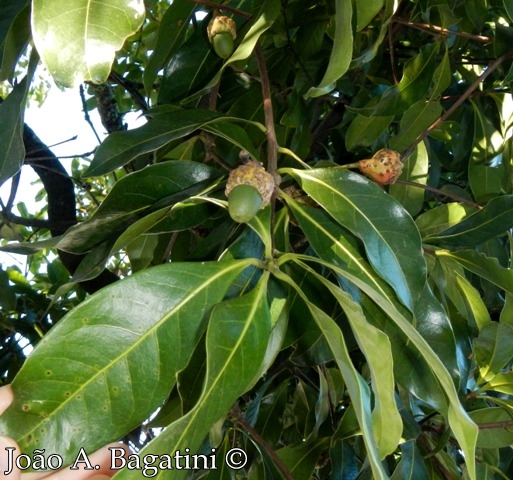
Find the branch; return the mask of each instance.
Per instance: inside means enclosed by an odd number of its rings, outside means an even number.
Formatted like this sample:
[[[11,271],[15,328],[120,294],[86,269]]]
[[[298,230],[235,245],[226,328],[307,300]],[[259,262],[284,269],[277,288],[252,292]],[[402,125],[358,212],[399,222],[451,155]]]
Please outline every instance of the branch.
[[[262,50],[260,44],[257,42],[255,50],[261,80],[263,103],[267,141],[267,168],[268,172],[274,175],[277,169],[277,160],[278,146],[275,129],[270,87],[270,83],[266,65]]]
[[[287,480],[295,480],[291,473],[274,451],[267,443],[263,437],[242,417],[238,411],[238,408],[233,408],[231,413],[232,413],[235,422],[245,429],[258,444],[263,448],[286,479]]]
[[[485,43],[492,43],[493,39],[489,37],[485,36],[472,34],[464,32],[454,31],[443,27],[422,23],[418,23],[410,22],[400,18],[396,17],[393,18],[393,22],[397,23],[429,33],[443,35],[453,35]]]
[[[493,63],[488,66],[480,76],[476,78],[465,92],[455,101],[453,105],[449,108],[416,139],[401,156],[405,159],[410,156],[420,142],[421,142],[436,128],[444,121],[452,115],[471,95],[487,77],[501,65],[504,61],[513,56],[513,50],[509,50],[509,51],[497,58]]]

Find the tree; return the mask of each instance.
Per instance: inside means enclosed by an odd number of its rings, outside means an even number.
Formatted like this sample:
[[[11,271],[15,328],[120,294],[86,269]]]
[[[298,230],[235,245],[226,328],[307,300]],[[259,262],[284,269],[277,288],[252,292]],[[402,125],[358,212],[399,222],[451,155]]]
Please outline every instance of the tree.
[[[0,272],[3,335],[2,379],[12,381],[16,400],[0,420],[0,434],[14,436],[26,453],[42,447],[71,463],[82,446],[90,451],[108,442],[154,427],[167,427],[144,446],[139,455],[205,454],[219,469],[169,470],[161,465],[157,478],[258,478],[495,479],[512,477],[513,345],[511,230],[513,226],[511,50],[513,11],[509,2],[501,0],[396,2],[383,0],[225,2],[195,1],[73,2],[9,0],[0,5],[1,77],[9,94],[0,105],[0,181],[13,177],[13,195],[2,207],[2,235],[23,236],[22,243],[4,242],[3,249],[39,254],[55,247],[60,255],[31,281],[12,269]],[[28,94],[39,57],[60,85],[71,86],[85,82],[109,133],[86,166],[76,161],[72,178],[22,120]],[[13,215],[16,173],[24,162],[37,170],[48,196],[48,218]],[[36,345],[41,330],[45,335],[20,369],[24,353],[12,354],[18,333]],[[247,453],[246,464],[237,472],[226,470],[225,455],[235,446]],[[148,119],[144,126],[127,131],[118,112],[138,110]],[[141,478],[134,468],[120,470],[119,478]],[[97,207],[87,200],[83,190],[96,192]],[[77,223],[76,200],[85,216]]]

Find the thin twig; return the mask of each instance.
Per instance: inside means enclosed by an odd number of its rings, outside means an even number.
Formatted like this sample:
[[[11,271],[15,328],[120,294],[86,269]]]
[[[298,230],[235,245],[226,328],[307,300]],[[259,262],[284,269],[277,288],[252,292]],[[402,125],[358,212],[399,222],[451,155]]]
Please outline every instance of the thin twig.
[[[257,42],[255,49],[256,56],[261,80],[263,103],[266,130],[267,142],[267,168],[268,172],[274,175],[277,169],[277,160],[278,146],[275,129],[270,85],[266,64],[260,44]]]
[[[450,192],[445,191],[419,183],[406,180],[398,180],[394,183],[398,184],[402,184],[413,187],[420,188],[438,195],[448,197],[460,203],[468,205],[479,210],[483,208],[482,206],[463,197],[454,194]]]
[[[188,0],[195,4],[204,5],[214,9],[220,10],[224,10],[239,16],[243,18],[248,19],[252,18],[252,15],[248,13],[226,5],[207,0]]]
[[[276,466],[284,476],[288,480],[295,480],[291,473],[278,456],[273,450],[267,443],[263,437],[244,419],[236,409],[232,409],[232,414],[236,423],[237,423],[247,431],[251,436],[266,452],[272,460]]]
[[[493,63],[488,66],[480,76],[476,78],[465,92],[455,101],[453,105],[449,108],[423,132],[401,155],[403,159],[405,159],[410,156],[415,149],[417,145],[421,142],[436,128],[444,121],[452,115],[471,95],[488,76],[494,71],[507,59],[513,56],[513,50],[510,50],[496,59]]]
[[[446,28],[430,24],[409,22],[409,21],[396,17],[394,17],[393,20],[394,22],[429,33],[437,34],[442,35],[453,35],[485,43],[490,43],[494,40],[492,38],[485,36],[450,30]]]
[[[83,108],[84,116],[85,119],[91,128],[99,144],[101,143],[101,140],[90,118],[89,114],[87,110],[85,95],[83,85],[80,85],[80,89],[79,90]]]

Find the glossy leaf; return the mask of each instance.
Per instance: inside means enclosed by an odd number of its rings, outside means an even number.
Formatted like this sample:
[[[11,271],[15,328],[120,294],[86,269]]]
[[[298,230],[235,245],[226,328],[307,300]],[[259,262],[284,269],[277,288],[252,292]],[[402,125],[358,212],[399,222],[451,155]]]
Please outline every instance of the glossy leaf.
[[[168,60],[183,39],[189,27],[188,19],[193,13],[196,8],[194,4],[185,0],[175,0],[166,11],[160,24],[157,40],[153,53],[149,59],[143,74],[143,79],[145,90],[149,95],[158,72]]]
[[[507,425],[511,423],[511,414],[507,409],[496,407],[491,407],[477,410],[470,412],[470,417],[479,425],[483,425],[479,432],[478,445],[483,448],[499,448],[508,446],[513,443],[513,431]]]
[[[30,25],[30,9],[27,0],[5,0],[0,7],[0,81],[11,79],[14,75],[16,65],[20,57],[25,50],[29,42],[31,34]]]
[[[411,311],[414,304],[424,288],[426,267],[422,254],[419,234],[412,219],[399,203],[370,181],[358,174],[337,168],[326,168],[306,171],[288,169],[284,170],[298,180],[304,190],[339,223],[361,239],[364,243],[369,261],[373,267],[394,289],[400,299]]]
[[[426,185],[428,178],[429,162],[428,153],[425,145],[423,142],[418,145],[413,153],[405,160],[403,170],[400,179],[416,183],[422,185]],[[398,183],[390,185],[389,193],[400,202],[410,215],[415,216],[421,211],[424,202],[425,192],[421,187]]]
[[[356,115],[349,127],[345,136],[346,148],[350,151],[355,151],[359,148],[371,146],[388,127],[392,122],[394,118],[393,116],[378,116],[368,117],[361,115]]]
[[[292,210],[315,252],[326,261],[351,275],[356,277],[374,292],[380,295],[381,300],[377,304],[381,309],[386,302],[400,310],[411,322],[413,321],[399,303],[390,287],[376,274],[360,253],[345,230],[334,222],[321,210],[299,204],[287,198],[287,203]],[[394,324],[394,317],[385,317],[381,322],[382,312],[370,312],[375,324],[388,334],[393,344],[394,364],[396,376],[399,383],[412,391],[427,403],[439,406],[445,404],[445,400],[436,380],[424,359],[420,358],[416,349],[412,347],[408,339]],[[454,336],[450,324],[426,290],[421,295],[414,309],[417,328],[442,359],[455,378],[458,377],[455,351]]]
[[[228,139],[237,145],[249,151],[253,158],[258,158],[258,153],[252,143],[240,132],[240,128],[236,125],[228,126],[230,120],[235,120],[228,117],[222,117],[211,110],[177,110],[170,113],[165,113],[157,115],[146,124],[133,130],[112,133],[99,147],[94,158],[84,176],[96,176],[103,175],[128,163],[140,155],[149,153],[175,140],[186,136],[205,126],[219,122],[218,130],[222,133],[223,137]],[[232,132],[234,137],[229,136]]]
[[[502,289],[513,294],[513,270],[502,267],[498,262],[496,258],[492,258],[472,250],[459,250],[454,252],[450,252],[446,250],[438,250],[434,253],[438,256],[447,257],[455,260],[466,269],[482,277]]]
[[[206,338],[207,364],[206,378],[200,398],[191,411],[169,426],[145,449],[139,455],[166,453],[173,455],[177,451],[188,448],[192,451],[197,451],[215,422],[228,411],[235,401],[257,381],[260,365],[264,358],[271,329],[271,323],[266,298],[268,274],[264,274],[256,287],[248,294],[219,303],[212,312],[208,326]],[[187,470],[176,471],[160,470],[154,478],[162,479],[169,478],[183,478],[188,474]],[[118,474],[119,479],[140,478],[140,472],[125,469]]]
[[[81,447],[90,452],[125,434],[149,416],[166,398],[176,380],[176,374],[186,366],[203,329],[204,316],[208,309],[222,300],[231,282],[251,261],[249,260],[195,264],[169,264],[143,271],[104,289],[78,306],[41,341],[13,382],[14,401],[0,418],[0,433],[15,438],[23,451],[29,453],[43,445],[50,451],[63,456],[65,464],[74,459]]]
[[[441,232],[436,235],[428,236],[425,242],[433,242],[446,246],[475,247],[498,235],[502,234],[508,230],[513,226],[513,195],[503,195],[493,199],[483,208],[468,216],[460,222],[448,229]]]
[[[385,0],[356,0],[356,13],[357,25],[356,30],[360,31],[367,25],[368,25],[373,18],[375,16],[379,13],[383,6]]]
[[[480,375],[485,380],[490,380],[495,374],[500,372],[513,357],[513,326],[502,323],[490,322],[481,329],[478,336],[474,341],[474,355],[476,362],[480,369]]]
[[[121,0],[104,0],[100,2],[92,2],[88,0],[77,0],[69,1],[64,4],[58,0],[33,0],[32,5],[32,30],[34,42],[43,62],[58,83],[68,87],[73,87],[84,81],[91,81],[99,84],[105,82],[109,74],[116,50],[121,48],[126,38],[138,30],[144,20],[144,5],[142,0],[134,0],[128,3]]]
[[[224,63],[221,69],[209,83],[207,87],[211,87],[217,84],[225,67],[234,63],[246,60],[252,54],[259,39],[273,24],[280,13],[281,3],[277,0],[265,0],[257,13],[253,16],[254,21],[249,29],[240,42],[240,43],[233,53]]]
[[[424,97],[430,86],[436,68],[438,48],[437,44],[429,44],[415,57],[407,62],[404,68],[403,75],[398,85],[391,87],[385,91],[379,103],[375,106],[354,109],[356,112],[367,116],[400,114],[404,112],[418,101]]]
[[[353,301],[348,294],[336,287],[328,281],[317,275],[318,280],[324,283],[337,300],[344,311],[351,326],[352,331],[367,362],[370,371],[374,396],[374,407],[372,411],[375,438],[381,457],[384,458],[395,451],[400,441],[403,429],[402,421],[395,400],[395,387],[392,350],[390,341],[387,335],[370,324],[367,320],[359,304]]]
[[[103,203],[88,220],[69,229],[59,243],[58,248],[68,251],[79,253],[86,252],[95,246],[108,239],[114,239],[136,221],[148,214],[158,210],[162,213],[161,207],[170,206],[188,198],[205,188],[205,182],[217,178],[219,174],[210,167],[200,163],[183,161],[169,161],[149,166],[141,170],[125,176],[116,183]]]
[[[420,215],[414,220],[424,241],[427,242],[427,238],[449,229],[460,222],[468,216],[476,211],[475,208],[457,203],[450,203],[441,205],[428,210]]]
[[[421,453],[414,442],[410,441],[401,444],[401,459],[390,480],[431,480],[423,460]]]
[[[327,69],[321,81],[317,87],[308,89],[307,96],[311,98],[320,96],[329,93],[334,87],[335,82],[345,74],[349,67],[351,61],[353,49],[352,17],[353,13],[352,2],[344,1],[335,3],[335,34],[331,53]]]
[[[323,334],[335,358],[338,367],[342,374],[354,407],[362,433],[374,478],[384,480],[388,478],[380,460],[380,455],[375,442],[371,412],[371,399],[369,387],[355,368],[349,355],[344,337],[338,325],[324,312],[305,298],[305,303]],[[289,277],[276,273],[277,278],[291,285],[301,297],[301,290]]]

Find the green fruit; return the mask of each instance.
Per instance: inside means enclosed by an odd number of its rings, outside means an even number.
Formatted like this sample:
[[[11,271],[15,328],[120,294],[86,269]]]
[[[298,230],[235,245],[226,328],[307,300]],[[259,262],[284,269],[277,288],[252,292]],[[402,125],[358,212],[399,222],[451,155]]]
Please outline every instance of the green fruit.
[[[245,223],[251,220],[257,214],[261,207],[262,203],[262,197],[256,188],[252,186],[243,184],[235,186],[230,193],[228,199],[228,207],[231,218],[238,223]]]
[[[224,59],[230,57],[234,50],[234,42],[232,34],[228,32],[221,32],[212,37],[212,43],[214,50],[218,56]]]

